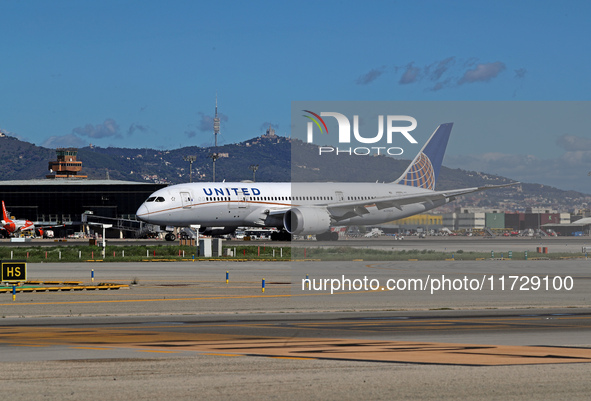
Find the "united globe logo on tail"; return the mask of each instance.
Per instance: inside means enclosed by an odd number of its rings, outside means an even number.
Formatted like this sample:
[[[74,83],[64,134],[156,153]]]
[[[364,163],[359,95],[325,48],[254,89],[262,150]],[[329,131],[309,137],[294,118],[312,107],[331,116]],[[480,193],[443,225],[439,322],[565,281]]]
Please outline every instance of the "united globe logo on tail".
[[[403,185],[412,186],[435,190],[435,181],[436,183],[434,168],[429,158],[422,152],[420,152],[416,161],[411,165],[410,169],[398,183]]]
[[[435,190],[436,182],[442,163],[445,151],[453,125],[453,123],[444,123],[439,126],[431,136],[409,166],[396,182],[398,184],[422,188],[431,190]]]

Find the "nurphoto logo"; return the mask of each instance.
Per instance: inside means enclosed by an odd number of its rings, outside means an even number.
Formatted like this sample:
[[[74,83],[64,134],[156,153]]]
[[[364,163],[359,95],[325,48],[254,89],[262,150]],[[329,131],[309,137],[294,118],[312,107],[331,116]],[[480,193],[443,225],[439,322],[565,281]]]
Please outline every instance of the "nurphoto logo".
[[[363,144],[376,144],[383,140],[385,130],[386,142],[390,145],[394,143],[395,138],[399,138],[399,134],[412,145],[418,143],[410,133],[417,127],[417,120],[411,116],[399,115],[378,115],[378,132],[373,136],[364,136],[360,133],[359,126],[359,115],[353,115],[353,139],[351,133],[351,124],[349,118],[342,113],[334,112],[324,112],[316,113],[309,110],[303,110],[304,114],[303,117],[308,118],[307,129],[306,142],[313,143],[315,130],[323,134],[329,134],[326,122],[322,117],[331,117],[335,118],[338,125],[338,140],[339,144],[351,144],[352,139],[358,143]],[[356,155],[366,155],[374,153],[378,155],[383,154],[395,156],[402,155],[404,150],[400,147],[372,146],[348,147],[319,146],[319,155],[328,153]],[[407,126],[400,126],[395,123],[411,123]],[[384,119],[386,122],[386,129],[384,130]]]

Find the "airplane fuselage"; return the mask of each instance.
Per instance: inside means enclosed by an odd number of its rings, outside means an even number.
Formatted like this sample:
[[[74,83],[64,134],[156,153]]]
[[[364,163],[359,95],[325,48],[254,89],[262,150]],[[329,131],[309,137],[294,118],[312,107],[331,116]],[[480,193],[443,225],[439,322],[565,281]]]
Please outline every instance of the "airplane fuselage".
[[[7,231],[9,235],[11,235],[23,231],[32,230],[36,229],[34,225],[31,221],[27,220],[12,220],[2,220],[1,223],[3,229]]]
[[[139,219],[156,225],[187,226],[194,224],[219,227],[258,226],[283,227],[281,212],[296,208],[332,208],[352,202],[363,201],[368,213],[339,220],[337,225],[366,225],[377,224],[405,217],[441,206],[447,201],[415,203],[396,208],[378,209],[374,204],[374,200],[399,196],[434,192],[426,189],[387,183],[261,183],[223,182],[225,183],[191,183],[174,185],[155,192],[139,208],[137,214]]]

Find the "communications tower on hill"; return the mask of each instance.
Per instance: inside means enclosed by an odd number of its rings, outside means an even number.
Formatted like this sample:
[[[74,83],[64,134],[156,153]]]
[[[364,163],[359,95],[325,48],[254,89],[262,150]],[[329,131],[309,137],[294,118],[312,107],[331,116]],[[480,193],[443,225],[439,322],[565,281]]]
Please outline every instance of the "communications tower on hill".
[[[217,152],[217,137],[219,133],[220,129],[220,118],[218,117],[217,104],[217,93],[216,96],[216,104],[215,109],[214,126],[215,146]]]

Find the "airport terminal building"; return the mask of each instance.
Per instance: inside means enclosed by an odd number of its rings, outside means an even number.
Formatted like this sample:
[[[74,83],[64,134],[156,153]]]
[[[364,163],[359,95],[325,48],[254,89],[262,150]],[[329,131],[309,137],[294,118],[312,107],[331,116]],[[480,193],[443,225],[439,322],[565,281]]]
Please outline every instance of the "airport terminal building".
[[[128,237],[136,236],[143,229],[143,224],[137,221],[135,214],[138,208],[153,192],[167,185],[163,184],[110,180],[92,180],[81,174],[82,161],[77,160],[77,148],[57,148],[56,159],[48,163],[49,175],[44,179],[0,181],[0,200],[4,201],[8,213],[16,219],[28,220],[44,225],[54,225],[63,226],[52,229],[58,237],[64,237],[75,232],[87,231],[88,227],[87,222],[103,223],[114,225],[109,236]]]
[[[82,231],[83,219],[84,214],[90,215],[96,220],[103,219],[120,227],[118,236],[132,236],[139,226],[135,224],[135,229],[125,228],[124,221],[134,220],[137,209],[151,193],[167,185],[163,184],[108,180],[68,179],[57,178],[53,179],[45,179],[14,181],[0,181],[0,200],[4,200],[8,213],[18,219],[26,219],[36,222],[48,224],[65,224],[63,228],[54,229],[56,235],[63,236],[77,232]]]

